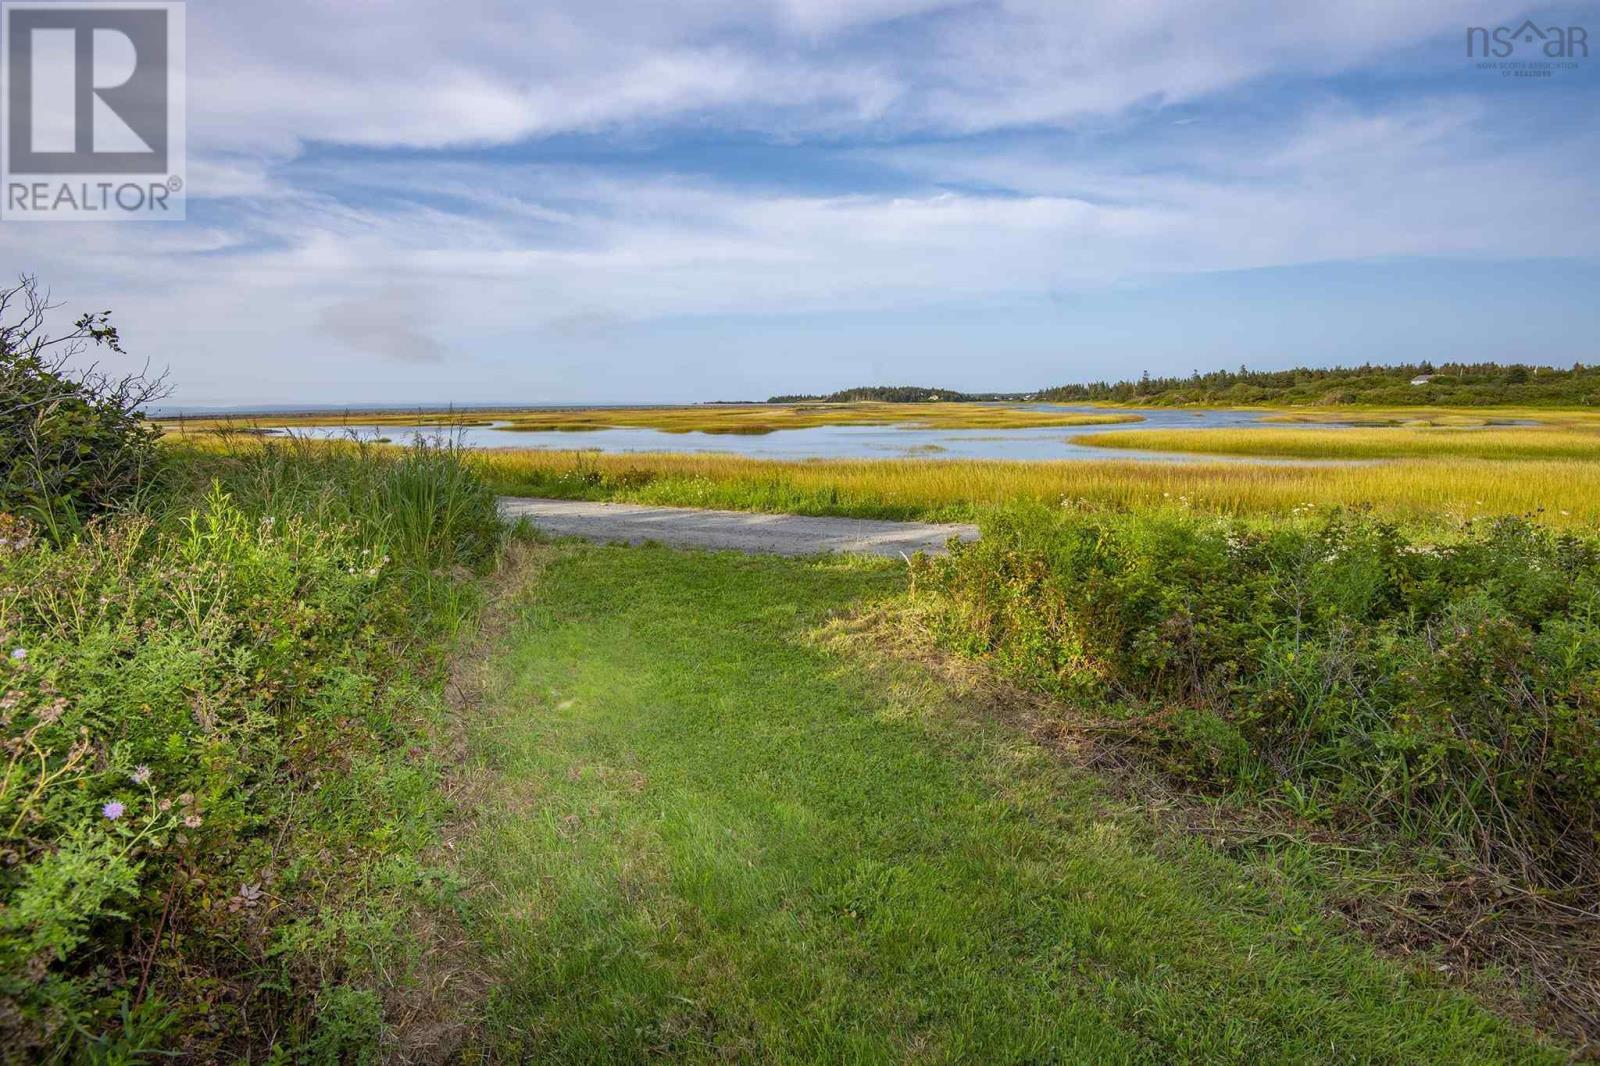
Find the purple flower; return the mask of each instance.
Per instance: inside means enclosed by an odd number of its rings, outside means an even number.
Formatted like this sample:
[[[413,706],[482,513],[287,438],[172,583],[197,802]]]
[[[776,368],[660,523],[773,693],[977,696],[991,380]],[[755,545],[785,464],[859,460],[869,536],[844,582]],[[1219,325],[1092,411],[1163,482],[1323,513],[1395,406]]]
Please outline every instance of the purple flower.
[[[10,658],[15,661],[25,661],[28,655],[26,648],[18,647],[12,650],[10,654]]]
[[[121,803],[116,801],[112,801],[105,804],[102,808],[102,814],[109,820],[115,820],[121,817],[125,811],[125,806]]]
[[[151,770],[147,765],[141,764],[130,774],[130,780],[137,785],[143,785],[147,783],[151,776]]]

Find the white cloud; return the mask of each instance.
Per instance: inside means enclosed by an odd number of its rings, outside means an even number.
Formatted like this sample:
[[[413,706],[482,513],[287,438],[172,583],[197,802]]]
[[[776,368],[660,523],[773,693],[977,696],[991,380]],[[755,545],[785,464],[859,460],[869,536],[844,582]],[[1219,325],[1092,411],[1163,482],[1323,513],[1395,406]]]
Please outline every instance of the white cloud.
[[[856,311],[978,303],[1156,275],[1406,255],[1556,256],[1594,254],[1600,223],[1592,211],[1595,134],[1575,132],[1528,155],[1502,150],[1497,103],[1468,93],[1353,103],[1328,92],[1261,104],[1268,117],[1225,114],[1214,97],[1269,74],[1315,82],[1473,23],[1509,19],[1521,5],[1480,0],[1290,6],[1232,0],[1202,5],[1168,0],[1072,5],[1036,0],[972,3],[937,0],[692,0],[667,6],[606,0],[525,5],[389,0],[342,4],[294,1],[190,6],[191,222],[178,226],[5,227],[7,258],[37,271],[82,305],[117,307],[140,351],[173,363],[186,399],[312,397],[369,374],[403,387],[518,345],[606,344],[640,321],[676,315]],[[684,128],[801,144],[814,160],[848,161],[882,179],[851,192],[786,183],[592,163],[538,164],[459,148],[513,144],[573,130],[663,140]],[[1135,123],[1151,101],[1201,107],[1193,125]],[[311,143],[364,150],[308,154]],[[1011,130],[1005,140],[969,136]]]
[[[1072,286],[1096,286],[1153,274],[1269,267],[1334,259],[1451,254],[1555,256],[1588,254],[1600,237],[1600,221],[1584,208],[1592,191],[1576,162],[1553,167],[1551,157],[1455,156],[1447,149],[1468,136],[1447,110],[1313,120],[1298,135],[1233,162],[1221,175],[1143,174],[1014,154],[888,153],[887,158],[926,175],[922,189],[898,194],[807,195],[653,176],[629,177],[576,167],[501,169],[492,164],[411,164],[414,188],[425,194],[450,189],[462,201],[451,210],[417,203],[377,210],[323,194],[262,199],[225,229],[104,227],[66,255],[42,240],[29,253],[75,275],[91,264],[103,283],[180,308],[244,304],[237,313],[259,318],[264,339],[276,336],[312,308],[334,305],[361,309],[364,323],[394,305],[394,286],[421,287],[463,329],[489,332],[579,317],[598,305],[632,319],[688,314],[879,308],[945,304]],[[1009,186],[995,193],[955,192],[934,187],[937,178]],[[356,184],[367,171],[352,164],[343,179]],[[249,300],[218,299],[219,289],[249,294]]]
[[[288,151],[304,140],[429,147],[510,142],[524,137],[715,114],[722,121],[768,129],[774,124],[815,131],[860,129],[868,121],[903,129],[970,131],[1104,115],[1140,101],[1186,101],[1274,72],[1306,76],[1359,67],[1386,53],[1470,24],[1511,18],[1525,5],[1497,0],[1417,0],[1401,5],[1363,1],[1287,6],[1253,0],[1111,2],[1067,5],[1051,0],[957,3],[932,0],[776,0],[682,0],[670,5],[568,0],[527,6],[475,0],[445,5],[417,0],[342,4],[283,2],[198,4],[190,13],[191,122],[202,145]]]

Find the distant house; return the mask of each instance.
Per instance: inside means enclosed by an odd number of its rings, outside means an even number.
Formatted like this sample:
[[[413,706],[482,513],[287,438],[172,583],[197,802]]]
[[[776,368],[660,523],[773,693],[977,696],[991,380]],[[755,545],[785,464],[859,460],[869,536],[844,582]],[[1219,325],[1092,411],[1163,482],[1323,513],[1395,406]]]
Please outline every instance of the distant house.
[[[1409,383],[1413,386],[1418,386],[1427,385],[1432,379],[1433,375],[1429,374],[1415,376]]]

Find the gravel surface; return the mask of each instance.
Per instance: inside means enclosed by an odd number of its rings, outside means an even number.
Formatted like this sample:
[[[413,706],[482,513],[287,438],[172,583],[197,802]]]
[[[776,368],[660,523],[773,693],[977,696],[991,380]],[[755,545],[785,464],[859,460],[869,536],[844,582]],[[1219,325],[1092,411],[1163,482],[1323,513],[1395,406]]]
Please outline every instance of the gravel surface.
[[[968,541],[979,538],[975,525],[899,522],[544,499],[500,497],[501,515],[509,521],[524,517],[546,534],[578,537],[602,543],[661,543],[674,546],[796,556],[833,552],[897,556],[922,551],[939,555],[952,535]]]

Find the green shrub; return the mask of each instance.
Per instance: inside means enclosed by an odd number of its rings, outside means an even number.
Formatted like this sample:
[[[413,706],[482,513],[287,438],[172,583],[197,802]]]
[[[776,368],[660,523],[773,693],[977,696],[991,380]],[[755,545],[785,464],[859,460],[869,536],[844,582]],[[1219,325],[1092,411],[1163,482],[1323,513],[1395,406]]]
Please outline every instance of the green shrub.
[[[27,517],[57,540],[77,530],[86,519],[131,501],[145,485],[157,459],[156,432],[145,422],[140,408],[165,394],[164,379],[146,377],[142,371],[115,378],[92,368],[73,372],[72,361],[90,347],[102,347],[122,355],[116,328],[109,323],[109,313],[80,315],[70,332],[53,338],[43,331],[50,306],[30,276],[0,293],[0,511]]]
[[[426,612],[453,615],[462,605],[450,601],[460,587],[460,573],[481,567],[492,555],[502,533],[493,492],[474,471],[470,454],[445,439],[417,439],[401,449],[364,442],[329,442],[295,438],[260,440],[248,438],[217,448],[204,446],[180,453],[180,466],[200,494],[212,479],[220,479],[253,515],[277,521],[299,516],[323,526],[349,526],[376,555],[387,556]],[[190,505],[180,496],[180,508]]]
[[[1169,770],[1195,780],[1294,798],[1300,812],[1374,821],[1452,844],[1546,887],[1600,884],[1600,811],[1600,543],[1511,518],[1472,525],[1449,543],[1418,543],[1391,524],[1341,512],[1314,522],[1299,518],[1255,527],[1185,514],[1028,509],[996,515],[977,543],[956,546],[951,556],[920,562],[919,587],[932,592],[942,638],[1105,718]]]
[[[329,454],[258,448],[188,464],[215,479],[193,502],[171,501],[163,513],[112,515],[59,544],[16,517],[0,517],[0,725],[8,765],[0,785],[0,1031],[9,1047],[66,1058],[87,1055],[122,1029],[181,1032],[185,1052],[204,1059],[258,1046],[275,1030],[280,1038],[313,1032],[310,998],[291,994],[296,981],[334,988],[324,999],[353,1008],[369,1000],[337,990],[355,971],[362,922],[410,880],[443,803],[416,745],[437,712],[438,636],[466,607],[463,578],[489,561],[499,533],[492,500],[450,450],[422,446],[403,453]],[[355,1010],[337,1039],[354,1040]]]

